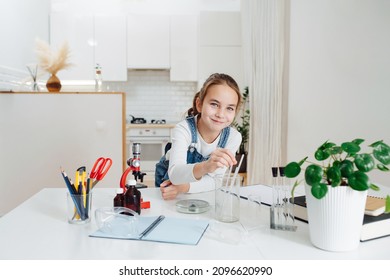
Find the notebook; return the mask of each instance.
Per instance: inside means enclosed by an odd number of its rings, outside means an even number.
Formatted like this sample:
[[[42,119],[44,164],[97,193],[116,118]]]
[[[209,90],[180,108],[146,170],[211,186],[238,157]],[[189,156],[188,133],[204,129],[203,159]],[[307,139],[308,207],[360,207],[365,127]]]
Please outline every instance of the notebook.
[[[109,228],[101,228],[89,235],[91,237],[95,237],[119,239],[134,240],[150,241],[170,243],[192,245],[197,245],[210,223],[206,220],[171,217],[166,217],[162,215],[160,216],[138,216],[138,222],[137,231],[132,233],[128,226],[125,219],[116,216],[110,223]],[[134,217],[129,217],[126,219],[131,219]]]
[[[386,199],[384,198],[371,196],[367,196],[366,204],[365,209],[365,214],[368,215],[373,216],[377,216],[384,213],[385,209],[385,205]]]

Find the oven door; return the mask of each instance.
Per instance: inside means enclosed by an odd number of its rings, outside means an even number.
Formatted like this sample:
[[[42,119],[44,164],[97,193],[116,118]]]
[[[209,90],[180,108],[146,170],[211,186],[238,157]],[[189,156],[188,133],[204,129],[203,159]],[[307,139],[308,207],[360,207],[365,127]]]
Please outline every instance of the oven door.
[[[127,140],[127,158],[133,158],[132,147],[133,143],[140,143],[141,150],[140,153],[140,159],[141,163],[140,168],[141,172],[145,172],[149,175],[154,174],[155,170],[155,165],[161,158],[164,154],[165,146],[169,141],[169,137],[133,137]]]

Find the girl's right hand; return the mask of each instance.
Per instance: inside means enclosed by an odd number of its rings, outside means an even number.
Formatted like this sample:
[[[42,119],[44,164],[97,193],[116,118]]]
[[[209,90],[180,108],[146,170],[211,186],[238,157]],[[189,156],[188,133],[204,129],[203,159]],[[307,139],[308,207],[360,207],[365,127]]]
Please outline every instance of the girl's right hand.
[[[237,161],[234,154],[229,150],[228,149],[220,148],[221,149],[217,149],[211,153],[210,158],[206,161],[204,162],[205,166],[204,165],[206,173],[210,173],[215,171],[216,169],[225,167],[229,167],[234,165],[237,164]]]

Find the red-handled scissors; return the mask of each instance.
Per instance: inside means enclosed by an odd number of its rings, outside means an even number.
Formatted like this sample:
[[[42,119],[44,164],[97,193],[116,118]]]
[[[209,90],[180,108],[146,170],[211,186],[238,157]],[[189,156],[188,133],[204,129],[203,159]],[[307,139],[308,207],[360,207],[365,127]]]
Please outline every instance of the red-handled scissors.
[[[98,181],[102,180],[110,168],[112,164],[112,162],[111,158],[107,158],[99,157],[95,162],[89,176],[91,179],[95,179],[94,183],[93,181],[93,187]]]

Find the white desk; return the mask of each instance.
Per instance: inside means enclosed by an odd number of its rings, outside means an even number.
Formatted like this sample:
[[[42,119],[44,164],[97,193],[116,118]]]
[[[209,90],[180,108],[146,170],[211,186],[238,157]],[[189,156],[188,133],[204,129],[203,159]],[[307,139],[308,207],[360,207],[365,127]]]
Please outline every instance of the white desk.
[[[58,260],[75,259],[132,259],[143,260],[147,259],[184,260],[217,260],[292,259],[390,259],[390,238],[383,238],[363,243],[355,251],[344,253],[337,253],[327,252],[316,248],[310,243],[307,224],[297,221],[298,228],[297,232],[289,232],[277,231],[269,229],[269,207],[263,206],[261,218],[261,226],[254,230],[247,232],[242,223],[224,224],[228,228],[233,229],[240,233],[241,238],[239,244],[230,244],[217,238],[212,230],[215,222],[212,218],[213,210],[203,214],[182,214],[177,212],[175,208],[175,201],[162,201],[159,189],[150,188],[141,190],[144,200],[151,200],[151,209],[142,210],[141,215],[154,215],[163,214],[167,216],[182,216],[195,219],[201,218],[210,219],[211,225],[197,246],[140,241],[120,240],[88,237],[88,235],[97,229],[94,218],[88,225],[73,225],[68,223],[66,219],[66,188],[48,188],[42,190],[0,219],[0,259],[6,260],[27,259],[54,259]],[[111,206],[114,195],[114,189],[105,189],[96,187],[93,192],[92,210],[100,207]],[[179,199],[186,197],[197,198],[201,197],[212,202],[212,195],[210,194],[184,195]]]

